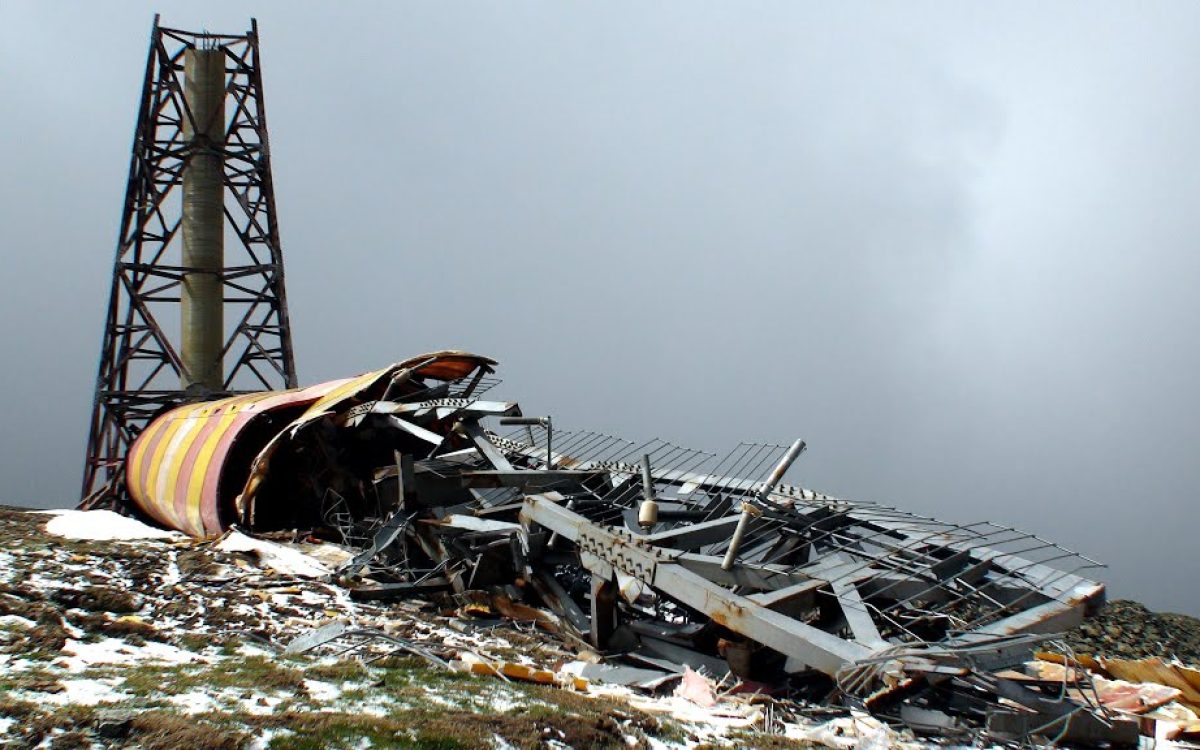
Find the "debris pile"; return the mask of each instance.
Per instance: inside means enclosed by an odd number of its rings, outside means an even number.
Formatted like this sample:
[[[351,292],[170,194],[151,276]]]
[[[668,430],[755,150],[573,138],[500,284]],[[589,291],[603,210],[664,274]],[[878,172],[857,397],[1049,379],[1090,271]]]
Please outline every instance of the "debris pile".
[[[38,513],[0,508],[0,747],[125,747],[161,750],[180,748],[261,750],[265,748],[458,747],[545,748],[547,736],[575,748],[673,748],[727,737],[752,725],[695,714],[682,722],[663,709],[647,712],[590,688],[587,694],[551,686],[455,673],[375,640],[370,654],[288,654],[282,647],[336,616],[365,631],[384,631],[450,661],[468,650],[490,661],[553,665],[576,657],[554,637],[517,622],[486,621],[421,601],[380,604],[350,601],[345,589],[326,580],[293,576],[267,564],[288,558],[285,549],[334,566],[348,554],[327,543],[256,540],[280,555],[226,551],[222,539],[162,538],[157,530],[129,522],[114,536],[113,514],[93,512]]]
[[[1066,656],[1060,675],[1046,676],[1026,666],[1049,635],[1072,628],[1103,605],[1104,587],[1085,576],[1096,563],[1031,534],[989,523],[950,524],[876,504],[852,502],[783,482],[783,476],[805,447],[743,444],[722,458],[656,440],[640,445],[600,433],[555,431],[550,417],[525,417],[517,403],[481,398],[494,380],[494,360],[462,352],[436,352],[344,382],[181,407],[153,421],[131,450],[127,471],[128,492],[146,516],[199,537],[238,527],[255,534],[301,529],[354,550],[330,573],[354,601],[384,603],[418,597],[485,618],[503,617],[551,634],[580,655],[577,663],[539,668],[459,654],[455,669],[574,686],[577,680],[650,692],[667,691],[700,706],[716,704],[718,691],[754,696],[784,712],[835,706],[854,726],[905,727],[907,732],[960,739],[984,734],[997,743],[1035,737],[1087,743],[1134,744],[1146,725],[1140,718],[1101,701],[1093,674]],[[445,659],[402,637],[334,622],[290,644],[296,652],[350,640],[359,645],[379,641],[441,663]],[[253,540],[238,534],[236,550],[253,550]]]

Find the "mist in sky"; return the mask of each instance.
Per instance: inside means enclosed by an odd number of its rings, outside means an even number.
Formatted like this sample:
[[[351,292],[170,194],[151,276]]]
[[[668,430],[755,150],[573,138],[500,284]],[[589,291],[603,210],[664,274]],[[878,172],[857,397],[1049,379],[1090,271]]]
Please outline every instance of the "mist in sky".
[[[54,508],[76,502],[132,136],[154,11],[168,27],[242,34],[257,16],[292,325],[301,383],[347,376],[432,349],[462,348],[497,357],[505,383],[494,393],[556,423],[723,452],[741,440],[810,443],[789,479],[822,491],[958,521],[992,520],[1021,527],[1106,562],[1110,596],[1136,598],[1155,608],[1200,614],[1200,388],[1200,300],[1200,6],[1180,3],[937,4],[661,3],[331,4],[243,2],[94,4],[0,1],[0,235],[4,248],[0,502]]]

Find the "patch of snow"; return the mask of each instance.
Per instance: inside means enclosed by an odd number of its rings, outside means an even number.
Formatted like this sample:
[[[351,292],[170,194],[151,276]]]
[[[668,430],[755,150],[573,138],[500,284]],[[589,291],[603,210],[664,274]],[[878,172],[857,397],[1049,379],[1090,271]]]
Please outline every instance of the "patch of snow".
[[[238,655],[246,657],[272,657],[276,655],[273,651],[248,643],[243,643],[237,647],[236,652]]]
[[[6,552],[0,552],[0,579],[7,579],[11,578],[14,571],[13,566],[14,555]]]
[[[789,724],[785,726],[785,737],[820,744],[835,750],[866,750],[870,748],[896,750],[921,750],[931,746],[914,739],[910,732],[894,729],[864,712],[854,711],[847,717],[841,717],[824,722]]]
[[[587,694],[623,701],[633,707],[652,714],[667,715],[680,722],[688,732],[703,741],[724,736],[732,731],[750,729],[762,723],[762,710],[759,706],[723,701],[711,708],[703,708],[688,700],[677,696],[658,697],[644,696],[625,687],[595,683],[589,686]],[[652,747],[660,747],[655,742],[651,742]]]
[[[58,682],[63,688],[63,692],[53,693],[30,692],[29,696],[36,696],[36,702],[57,705],[76,705],[93,706],[99,703],[119,702],[132,698],[132,694],[116,690],[116,686],[124,682],[124,678],[98,678],[84,679],[65,679]]]
[[[461,696],[457,696],[449,697],[427,688],[423,695],[423,700],[438,705],[451,708],[459,707],[461,701]]]
[[[15,658],[8,654],[0,654],[0,665],[5,673],[11,674],[12,673],[29,671],[33,669],[41,667],[44,663],[24,658]]]
[[[16,721],[14,718],[0,718],[0,736],[6,735]]]
[[[243,688],[228,688],[217,695],[224,702],[236,706],[236,710],[253,715],[265,715],[273,713],[274,709],[283,702],[287,695],[280,693],[270,695],[263,693],[247,693]]]
[[[291,547],[264,540],[253,538],[236,531],[232,531],[217,544],[216,548],[223,551],[249,553],[256,557],[261,564],[281,574],[307,578],[323,578],[329,575],[331,571],[326,565]]]
[[[55,515],[46,525],[46,531],[53,535],[71,539],[102,541],[183,538],[179,532],[157,529],[134,519],[106,510],[79,511],[75,510],[54,510],[42,512]]]
[[[63,582],[58,578],[47,577],[40,572],[35,571],[29,573],[24,577],[23,582],[28,586],[46,591],[58,590],[64,588]]]
[[[301,590],[299,597],[300,602],[306,605],[319,606],[323,608],[337,608],[330,606],[330,597],[306,588]]]
[[[196,662],[210,662],[208,658],[170,645],[156,642],[148,642],[143,646],[135,646],[120,639],[108,638],[96,643],[86,643],[68,639],[63,648],[64,656],[56,660],[71,672],[81,672],[95,664],[126,664],[138,662],[165,664],[182,664]]]
[[[36,624],[36,622],[27,618],[17,615],[4,615],[0,617],[0,627],[4,627],[17,626],[26,629],[33,628]]]
[[[271,744],[273,739],[280,737],[286,737],[295,733],[287,729],[281,729],[265,728],[258,736],[253,739],[248,747],[248,750],[268,750]]]
[[[516,747],[511,744],[503,737],[497,734],[493,734],[493,746],[494,750],[517,750]]]
[[[70,638],[77,639],[85,637],[85,631],[71,623],[70,621],[63,619],[61,624],[64,631]]]
[[[182,580],[181,572],[178,566],[178,554],[177,550],[172,549],[168,551],[166,571],[163,576],[162,581],[162,586],[172,586],[178,583]]]
[[[354,556],[354,552],[342,546],[325,542],[320,543],[302,543],[298,545],[299,549],[308,556],[322,563],[331,568],[336,568]]]
[[[383,717],[392,715],[397,707],[404,707],[386,693],[375,693],[355,705],[352,712],[378,717]],[[331,706],[330,710],[334,710]]]
[[[341,689],[337,686],[330,683],[309,679],[305,679],[304,684],[310,696],[315,700],[321,702],[331,702],[337,700],[341,694]]]
[[[219,703],[210,695],[201,690],[194,690],[189,692],[170,696],[167,701],[178,707],[185,713],[189,714],[202,713],[219,709]]]
[[[529,705],[529,701],[519,694],[515,696],[518,700],[514,700],[512,696],[505,694],[500,691],[494,691],[488,697],[488,705],[490,709],[497,713],[507,713],[518,708],[524,708]]]
[[[650,735],[645,735],[644,739],[651,750],[671,750],[672,746]]]

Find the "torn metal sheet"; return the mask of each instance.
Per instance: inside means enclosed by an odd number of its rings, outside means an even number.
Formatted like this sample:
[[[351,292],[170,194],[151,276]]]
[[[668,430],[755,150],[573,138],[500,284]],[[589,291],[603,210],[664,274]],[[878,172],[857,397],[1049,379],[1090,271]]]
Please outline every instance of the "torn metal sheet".
[[[151,518],[167,527],[198,537],[215,535],[224,531],[235,519],[232,502],[222,502],[221,489],[241,467],[243,475],[250,459],[265,440],[255,427],[275,417],[304,409],[350,381],[338,380],[298,390],[243,395],[178,407],[151,422],[129,449],[125,467],[125,485],[134,504]]]
[[[654,689],[666,683],[680,678],[680,673],[665,672],[660,670],[614,665],[577,663],[565,665],[564,671],[575,674],[591,682]]]
[[[268,466],[281,438],[295,439],[295,432],[326,415],[341,414],[383,396],[449,394],[449,384],[477,373],[490,373],[494,360],[465,352],[443,351],[416,357],[364,375],[293,390],[240,395],[216,401],[188,404],[171,410],[151,422],[131,446],[125,466],[126,487],[131,500],[143,512],[165,526],[198,537],[218,535],[240,519],[252,518],[255,511],[252,501],[262,483],[269,478]]]
[[[344,636],[351,626],[348,621],[339,620],[327,624],[295,638],[284,647],[284,654],[289,655],[303,653],[313,649]]]

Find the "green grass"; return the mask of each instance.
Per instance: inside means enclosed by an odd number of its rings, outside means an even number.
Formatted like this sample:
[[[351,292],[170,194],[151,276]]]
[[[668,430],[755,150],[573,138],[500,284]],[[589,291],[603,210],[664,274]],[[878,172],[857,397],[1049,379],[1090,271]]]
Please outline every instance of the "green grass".
[[[267,728],[279,732],[270,743],[271,748],[357,748],[364,738],[375,748],[409,748],[417,750],[454,750],[493,747],[497,735],[519,750],[535,750],[551,736],[578,750],[628,750],[626,736],[633,736],[643,748],[646,736],[673,743],[685,742],[688,733],[676,723],[640,712],[621,702],[587,696],[550,686],[503,682],[494,678],[434,669],[417,659],[389,659],[385,666],[366,666],[354,661],[315,663],[307,657],[231,656],[210,664],[113,666],[99,665],[69,678],[123,678],[117,689],[132,695],[129,699],[92,708],[47,706],[7,696],[0,702],[0,715],[19,718],[23,741],[32,746],[54,731],[94,737],[98,713],[135,716],[126,743],[151,750],[184,746],[207,750],[238,750]],[[0,696],[15,690],[49,690],[65,673],[40,666],[25,672],[0,675]],[[168,698],[198,690],[218,700],[218,710],[187,715]],[[305,679],[327,682],[341,689],[337,699],[322,703],[304,689]],[[239,701],[262,695],[284,699],[269,714],[251,715]],[[739,737],[737,747],[785,748],[799,746],[749,734]],[[498,698],[514,707],[504,713],[493,708]]]

